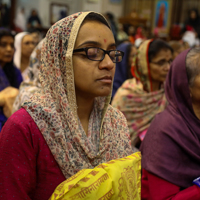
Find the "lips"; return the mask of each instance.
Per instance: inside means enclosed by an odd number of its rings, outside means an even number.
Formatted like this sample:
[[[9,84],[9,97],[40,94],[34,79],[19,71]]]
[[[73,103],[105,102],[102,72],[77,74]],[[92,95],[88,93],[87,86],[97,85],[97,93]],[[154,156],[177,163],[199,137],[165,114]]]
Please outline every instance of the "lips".
[[[96,80],[99,81],[106,83],[112,83],[112,76],[105,76],[99,79]]]

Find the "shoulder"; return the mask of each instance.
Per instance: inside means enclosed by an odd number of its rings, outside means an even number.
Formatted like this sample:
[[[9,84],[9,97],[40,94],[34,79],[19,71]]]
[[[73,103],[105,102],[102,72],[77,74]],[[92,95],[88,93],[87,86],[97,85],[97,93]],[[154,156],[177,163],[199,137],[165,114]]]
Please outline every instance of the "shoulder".
[[[32,132],[36,132],[38,135],[40,132],[37,126],[34,121],[28,113],[24,108],[21,108],[12,115],[8,119],[3,128],[1,132],[2,134],[5,133],[9,135],[9,134],[16,133],[16,132],[21,133],[19,136],[20,138],[20,135],[24,135],[25,134],[26,136],[31,135]]]

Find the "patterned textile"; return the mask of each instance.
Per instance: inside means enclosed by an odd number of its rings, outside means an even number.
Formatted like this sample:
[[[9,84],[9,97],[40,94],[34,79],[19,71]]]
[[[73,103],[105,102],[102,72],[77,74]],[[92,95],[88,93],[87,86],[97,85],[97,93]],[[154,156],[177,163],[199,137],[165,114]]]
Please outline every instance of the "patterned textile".
[[[107,200],[122,200],[126,199],[135,200],[141,200],[141,155],[139,151],[127,157],[115,160],[110,161],[106,163],[101,164],[93,169],[84,169],[79,172],[63,182],[57,187],[49,200],[68,200],[66,199],[75,200],[80,200],[78,199],[86,200],[90,199]]]
[[[78,172],[79,170],[87,168],[93,168],[102,163],[110,160],[125,157],[133,153],[130,143],[127,124],[123,114],[109,105],[111,94],[107,97],[99,97],[95,99],[94,108],[91,114],[88,131],[97,136],[94,140],[98,140],[99,145],[96,147],[90,143],[83,129],[78,118],[75,92],[74,79],[72,60],[72,55],[74,46],[79,29],[84,19],[90,12],[81,12],[69,16],[59,21],[51,27],[46,36],[46,38],[42,48],[41,59],[41,65],[39,75],[39,79],[42,87],[31,99],[23,104],[23,106],[32,117],[45,139],[55,159],[58,163],[65,177],[68,178]]]
[[[23,82],[22,83],[19,90],[19,94],[16,99],[14,103],[12,113],[13,113],[20,109],[22,104],[23,103],[29,99],[41,86],[38,76],[39,72],[39,68],[41,63],[41,53],[42,45],[44,41],[44,38],[36,47],[32,53],[30,59],[30,64],[28,68],[28,78]]]
[[[133,67],[134,69],[133,74],[135,78],[125,81],[123,85],[119,88],[112,102],[112,106],[117,108],[122,111],[128,121],[128,125],[130,133],[132,145],[134,146],[138,136],[142,141],[150,124],[156,115],[156,114],[164,110],[167,104],[167,102],[164,94],[164,90],[162,87],[160,90],[152,92],[151,79],[149,71],[149,66],[147,54],[149,45],[152,40],[147,40],[141,45]]]

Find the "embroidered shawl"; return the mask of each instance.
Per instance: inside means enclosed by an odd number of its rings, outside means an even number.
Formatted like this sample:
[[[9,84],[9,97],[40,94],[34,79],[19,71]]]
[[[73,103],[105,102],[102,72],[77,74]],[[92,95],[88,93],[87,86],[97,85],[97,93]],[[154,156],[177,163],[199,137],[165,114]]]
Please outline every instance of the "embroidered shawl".
[[[42,48],[41,59],[41,65],[39,75],[40,82],[42,87],[38,92],[33,95],[31,99],[23,104],[23,106],[34,120],[45,139],[55,159],[58,163],[65,177],[68,178],[76,173],[80,170],[86,168],[93,168],[101,163],[114,159],[123,157],[129,155],[133,152],[130,143],[127,124],[123,114],[109,105],[111,94],[106,97],[97,97],[95,100],[95,105],[92,113],[90,119],[92,127],[88,127],[92,132],[92,134],[99,134],[99,141],[98,150],[88,143],[88,139],[81,126],[79,118],[78,120],[75,92],[75,90],[72,57],[74,46],[79,29],[84,19],[90,12],[80,12],[69,16],[59,21],[51,27],[47,34]]]

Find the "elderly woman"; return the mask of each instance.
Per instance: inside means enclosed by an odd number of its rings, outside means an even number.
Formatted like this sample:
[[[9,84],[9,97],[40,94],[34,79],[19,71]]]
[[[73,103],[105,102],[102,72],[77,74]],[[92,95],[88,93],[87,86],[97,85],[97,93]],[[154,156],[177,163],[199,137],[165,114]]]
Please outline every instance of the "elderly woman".
[[[41,85],[41,89],[15,113],[8,120],[0,134],[0,178],[1,176],[0,185],[0,193],[3,199],[12,199],[14,195],[16,199],[49,199],[56,186],[82,169],[88,168],[92,168],[104,162],[127,156],[133,153],[130,142],[126,120],[122,113],[109,105],[112,89],[112,82],[114,77],[115,67],[115,63],[121,61],[123,57],[123,52],[117,50],[114,38],[108,23],[102,15],[92,12],[80,12],[67,17],[54,24],[47,33],[42,49],[39,77]]]
[[[112,105],[122,111],[128,121],[128,125],[131,137],[132,145],[138,147],[143,139],[150,124],[154,118],[156,114],[164,110],[167,104],[164,92],[163,84],[165,80],[170,67],[170,64],[172,60],[172,50],[170,46],[165,42],[159,39],[155,40],[147,40],[142,43],[140,47],[136,58],[133,65],[132,72],[134,78],[126,80],[123,84],[118,90],[112,101]]]
[[[14,62],[15,66],[21,71],[23,79],[24,80],[28,79],[28,68],[30,60],[30,56],[35,46],[34,40],[32,36],[27,32],[20,32],[22,33],[18,33],[15,37],[15,41],[14,45],[15,47]]]
[[[200,199],[200,179],[196,179],[200,176],[200,170],[199,166],[200,160],[200,97],[200,67],[199,69],[200,61],[199,57],[200,53],[200,48],[196,48],[191,50],[187,50],[181,53],[174,61],[171,67],[166,83],[166,96],[169,103],[165,111],[157,115],[149,128],[141,147],[143,157],[142,160],[143,175],[142,182],[142,199],[149,199],[153,200],[168,199],[181,200],[185,199],[198,200]]]

